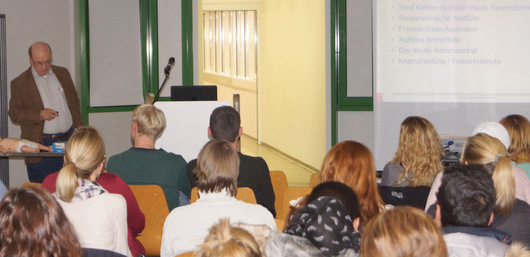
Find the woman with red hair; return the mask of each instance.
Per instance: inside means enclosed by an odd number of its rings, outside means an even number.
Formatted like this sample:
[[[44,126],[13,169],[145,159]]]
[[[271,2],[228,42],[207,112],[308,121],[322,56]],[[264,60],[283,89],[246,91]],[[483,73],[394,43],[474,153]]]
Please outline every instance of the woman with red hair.
[[[375,166],[373,156],[369,149],[364,145],[355,141],[343,141],[332,148],[326,155],[323,161],[319,178],[319,183],[330,181],[336,181],[344,183],[353,189],[357,196],[359,201],[362,222],[367,222],[383,210],[385,205],[378,192],[377,186]]]

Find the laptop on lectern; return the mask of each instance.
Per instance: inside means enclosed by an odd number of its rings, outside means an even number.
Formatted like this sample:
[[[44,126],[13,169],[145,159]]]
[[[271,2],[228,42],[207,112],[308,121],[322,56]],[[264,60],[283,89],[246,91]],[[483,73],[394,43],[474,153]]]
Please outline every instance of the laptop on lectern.
[[[171,86],[170,92],[171,96],[170,97],[171,101],[217,101],[217,85],[194,85],[192,86]]]

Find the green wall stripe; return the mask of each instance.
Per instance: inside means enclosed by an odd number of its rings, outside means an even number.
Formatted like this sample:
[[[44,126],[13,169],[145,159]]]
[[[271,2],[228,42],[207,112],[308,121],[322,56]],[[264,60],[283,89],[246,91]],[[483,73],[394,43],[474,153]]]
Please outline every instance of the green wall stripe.
[[[89,124],[88,110],[90,103],[89,82],[90,84],[89,73],[90,62],[89,55],[90,57],[89,40],[89,13],[88,0],[79,0],[79,15],[80,19],[79,23],[80,39],[80,71],[81,79],[80,84],[81,92],[80,99],[82,118],[84,124],[87,125]]]
[[[182,85],[194,85],[193,70],[194,65],[193,60],[193,0],[181,0],[181,8],[182,30]]]
[[[331,144],[336,145],[338,138],[338,111],[373,111],[373,97],[348,97],[347,94],[347,37],[347,0],[332,0],[330,3],[330,28],[331,34],[330,38],[331,52],[331,111]]]

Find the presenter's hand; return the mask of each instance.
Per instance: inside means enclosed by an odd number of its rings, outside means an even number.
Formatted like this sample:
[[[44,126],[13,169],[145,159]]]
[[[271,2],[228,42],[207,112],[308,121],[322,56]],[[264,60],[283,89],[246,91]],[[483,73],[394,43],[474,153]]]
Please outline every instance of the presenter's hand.
[[[52,120],[57,117],[58,117],[58,112],[48,108],[47,108],[40,110],[40,116],[42,120],[47,120],[45,121]]]

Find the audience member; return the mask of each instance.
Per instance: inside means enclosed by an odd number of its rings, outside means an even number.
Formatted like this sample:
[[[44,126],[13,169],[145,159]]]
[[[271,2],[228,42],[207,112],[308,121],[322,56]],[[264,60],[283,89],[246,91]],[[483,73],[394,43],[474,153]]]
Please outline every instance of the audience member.
[[[269,211],[261,205],[245,203],[236,199],[235,195],[237,191],[237,180],[239,173],[239,161],[238,154],[230,142],[223,140],[212,140],[205,145],[200,152],[197,161],[197,166],[194,170],[194,174],[198,178],[197,185],[200,198],[194,203],[176,208],[170,213],[164,224],[161,251],[161,257],[172,257],[179,254],[196,250],[199,245],[204,241],[208,234],[208,229],[222,218],[230,218],[231,222],[238,222],[257,225],[264,224],[275,231],[276,227],[275,220]]]
[[[264,206],[271,212],[273,216],[276,216],[275,206],[274,208],[275,197],[273,189],[268,166],[264,159],[260,157],[252,157],[238,152],[240,163],[239,170],[238,187],[248,187],[252,189],[256,197],[257,203]],[[215,109],[212,113],[210,117],[208,132],[211,139],[220,140],[227,140],[237,150],[237,145],[242,133],[241,121],[239,113],[233,108],[229,106],[222,106]],[[197,179],[193,171],[197,165],[197,160],[191,160],[187,166],[187,173],[191,187],[197,186]]]
[[[507,130],[500,123],[491,121],[487,121],[479,124],[473,131],[472,136],[479,134],[485,134],[498,140],[502,143],[506,150],[510,147],[510,137]],[[530,181],[528,177],[524,171],[520,168],[512,164],[512,168],[515,178],[516,197],[530,204]],[[425,208],[426,211],[435,203],[436,199],[436,193],[441,183],[442,173],[438,174],[434,181],[429,194]],[[464,147],[464,152],[467,145],[467,143]]]
[[[239,226],[252,234],[262,250],[263,256],[287,257],[301,257],[324,256],[358,257],[360,248],[360,235],[357,230],[360,226],[360,215],[359,204],[355,194],[350,187],[342,183],[334,181],[320,183],[313,189],[311,194],[303,198],[300,209],[294,212],[289,220],[284,233],[269,228],[263,225],[257,225],[239,224]]]
[[[492,222],[496,196],[493,180],[482,165],[471,165],[455,164],[445,169],[437,196],[437,203],[436,218],[443,227],[445,240],[448,250],[449,256],[520,256],[529,254],[523,245],[514,242],[509,248],[510,238],[507,234],[489,227]]]
[[[363,256],[378,257],[447,257],[447,249],[441,231],[435,224],[431,217],[419,209],[407,206],[399,206],[381,213],[369,222],[364,229],[361,251]]]
[[[138,256],[138,254],[145,254],[145,250],[141,242],[136,238],[143,230],[145,226],[145,216],[141,211],[135,196],[128,185],[117,175],[106,172],[102,172],[99,177],[96,178],[95,182],[101,186],[110,193],[115,194],[120,194],[125,198],[127,207],[127,226],[128,230],[127,237],[129,248],[133,256]],[[42,187],[46,189],[51,193],[55,193],[56,189],[56,183],[59,172],[55,172],[47,176],[42,183]]]
[[[11,189],[5,196],[0,204],[0,247],[0,257],[24,256],[29,257],[57,256],[82,257],[82,250],[74,229],[60,206],[52,196],[45,190],[38,187],[23,187]]]
[[[381,186],[397,186],[402,187],[431,186],[434,179],[443,169],[442,161],[444,156],[441,142],[433,125],[427,119],[416,116],[409,116],[401,124],[398,149],[394,156],[393,160],[386,164],[382,172]]]
[[[241,228],[232,226],[230,223],[229,219],[225,219],[221,218],[219,222],[210,228],[209,233],[204,242],[194,256],[199,257],[262,257],[261,252],[258,244],[250,233]]]
[[[11,96],[9,102],[9,116],[13,124],[20,125],[21,133],[20,138],[50,146],[54,143],[67,141],[75,129],[83,125],[78,94],[69,72],[66,68],[52,65],[53,60],[51,47],[46,43],[37,41],[28,48],[30,67],[11,81]],[[31,182],[41,183],[46,176],[61,169],[63,162],[62,158],[56,157],[39,158],[35,157],[26,157],[25,162],[27,167],[28,177]]]
[[[354,141],[343,141],[334,146],[326,155],[323,162],[319,178],[319,183],[330,181],[336,181],[344,183],[355,191],[360,204],[361,221],[367,222],[386,207],[378,192],[377,186],[375,166],[373,156],[369,149],[361,143]]]
[[[510,158],[513,162],[513,164],[523,169],[530,178],[530,121],[525,117],[521,115],[513,114],[514,115],[509,115],[500,120],[500,122],[507,130],[510,136],[510,146],[508,149],[508,151]]]
[[[524,243],[530,247],[530,223],[526,221],[530,214],[530,205],[527,203],[516,198],[515,181],[514,173],[512,167],[508,158],[506,149],[500,141],[485,134],[478,134],[469,138],[461,159],[467,164],[478,164],[483,165],[490,176],[492,176],[496,193],[496,197],[494,222],[492,224],[492,228],[507,232],[512,235],[512,240]]]
[[[307,204],[293,214],[290,218],[290,223],[285,229],[285,233],[305,238],[321,251],[324,256],[333,256],[346,254],[349,250],[359,254],[361,238],[358,230],[360,226],[360,216],[359,203],[355,194],[351,188],[340,182],[331,181],[322,183],[315,187],[305,200]]]
[[[189,199],[191,190],[186,173],[186,162],[182,156],[173,153],[169,153],[162,149],[155,149],[155,142],[163,133],[166,127],[166,120],[163,112],[153,105],[147,104],[139,105],[132,113],[131,138],[134,145],[133,147],[119,154],[110,157],[107,166],[108,172],[118,175],[129,185],[144,185],[153,184],[158,185],[163,189],[168,205],[169,210],[182,205],[189,204]]]
[[[37,153],[41,151],[39,150],[48,151],[52,151],[52,147],[50,146],[45,146],[39,143],[32,142],[24,139],[8,138],[0,138],[0,152],[5,153],[11,152],[15,152],[22,153],[20,152],[29,153]]]
[[[66,145],[64,161],[65,165],[59,172],[56,182],[56,192],[54,193],[68,218],[72,222],[82,247],[108,250],[128,256],[132,255],[128,247],[127,234],[127,208],[125,198],[118,194],[112,194],[95,182],[102,172],[105,160],[105,149],[103,140],[97,129],[90,127],[80,127],[74,133]]]

